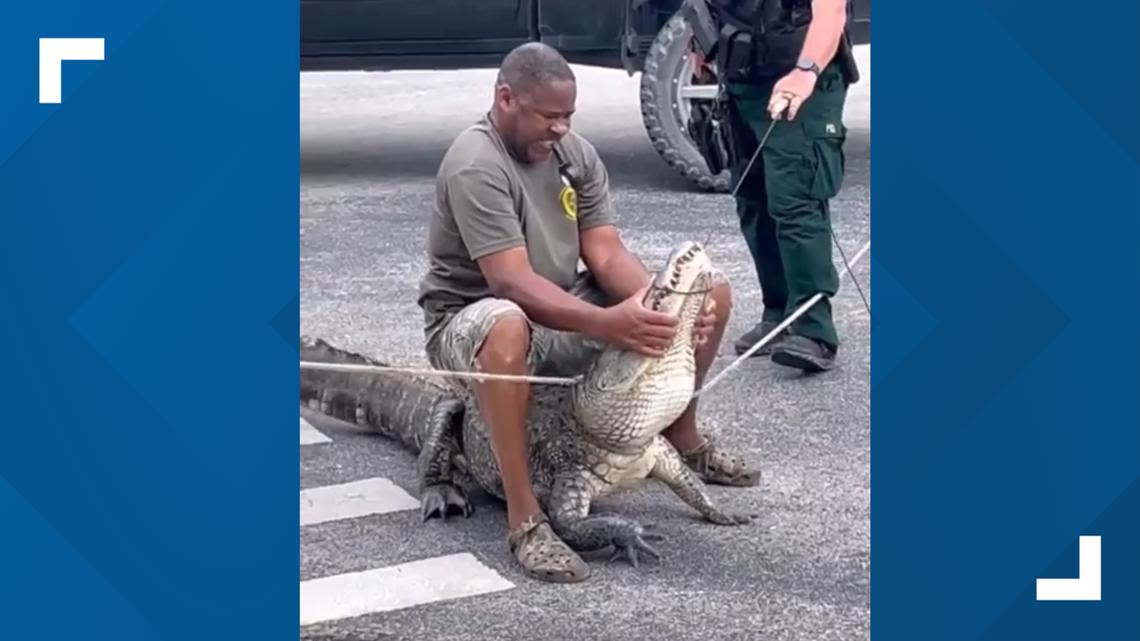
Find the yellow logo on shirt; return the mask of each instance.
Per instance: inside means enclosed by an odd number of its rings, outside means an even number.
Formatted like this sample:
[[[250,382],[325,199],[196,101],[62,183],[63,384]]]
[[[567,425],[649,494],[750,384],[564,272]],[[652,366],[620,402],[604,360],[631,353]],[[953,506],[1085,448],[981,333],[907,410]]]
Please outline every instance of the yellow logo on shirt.
[[[559,199],[566,217],[572,221],[576,221],[578,216],[577,205],[577,199],[575,190],[570,185],[565,185],[562,189],[559,195]]]

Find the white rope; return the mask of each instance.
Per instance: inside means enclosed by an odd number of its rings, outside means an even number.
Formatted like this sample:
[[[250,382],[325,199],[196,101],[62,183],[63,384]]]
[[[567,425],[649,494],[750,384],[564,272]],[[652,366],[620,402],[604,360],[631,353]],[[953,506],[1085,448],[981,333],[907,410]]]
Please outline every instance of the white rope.
[[[699,389],[695,391],[691,398],[696,398],[708,390],[774,338],[789,325],[806,312],[823,297],[823,293],[817,293],[799,307],[759,341]],[[871,244],[869,240],[856,254],[851,261],[851,266],[857,263],[870,248]],[[840,280],[849,272],[848,267],[845,266],[838,275]]]
[[[498,374],[478,372],[448,371],[431,368],[421,368],[367,365],[358,364],[300,361],[300,369],[348,372],[379,373],[401,373],[425,376],[433,376],[465,378],[562,385],[574,385],[583,380],[581,376],[572,378]]]

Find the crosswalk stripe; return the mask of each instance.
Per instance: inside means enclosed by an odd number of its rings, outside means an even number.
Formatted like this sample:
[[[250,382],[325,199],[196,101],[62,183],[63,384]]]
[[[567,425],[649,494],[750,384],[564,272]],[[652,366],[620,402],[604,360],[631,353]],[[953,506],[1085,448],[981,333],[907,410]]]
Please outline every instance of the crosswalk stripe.
[[[307,421],[302,417],[300,417],[300,444],[303,445],[317,444],[331,442],[331,439],[316,429]]]
[[[431,558],[375,569],[308,580],[300,582],[300,622],[302,626],[320,622],[400,609],[429,603],[468,597],[511,589],[516,586],[467,552]]]
[[[419,501],[387,478],[375,477],[342,484],[318,487],[300,491],[300,525],[305,526],[324,522],[403,510],[417,509],[420,505]]]

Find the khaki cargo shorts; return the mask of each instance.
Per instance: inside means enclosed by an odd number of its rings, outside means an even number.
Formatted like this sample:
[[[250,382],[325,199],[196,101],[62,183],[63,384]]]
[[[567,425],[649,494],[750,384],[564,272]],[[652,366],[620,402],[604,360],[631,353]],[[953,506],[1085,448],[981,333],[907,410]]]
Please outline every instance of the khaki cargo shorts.
[[[512,314],[527,318],[531,336],[528,358],[531,375],[570,377],[580,374],[605,347],[603,342],[579,333],[556,330],[531,321],[517,304],[505,299],[488,297],[466,306],[456,313],[427,340],[427,353],[429,361],[437,369],[455,371],[476,371],[475,359],[494,323],[505,316]],[[601,307],[613,304],[588,273],[581,273],[568,292],[580,299]]]

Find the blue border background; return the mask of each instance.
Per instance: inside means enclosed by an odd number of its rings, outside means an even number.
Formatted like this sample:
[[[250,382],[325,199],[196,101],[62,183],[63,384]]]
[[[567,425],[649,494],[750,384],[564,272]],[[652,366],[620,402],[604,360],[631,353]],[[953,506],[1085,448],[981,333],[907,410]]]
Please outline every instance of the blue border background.
[[[0,24],[0,188],[3,225],[0,241],[5,398],[0,449],[0,604],[4,638],[245,639],[294,638],[297,606],[296,423],[298,280],[298,5],[256,0],[223,4],[129,0],[115,3],[64,2],[7,3]],[[106,54],[103,62],[64,62],[62,105],[39,105],[37,63],[39,37],[104,37]]]
[[[297,320],[297,7],[260,1],[222,4],[130,0],[117,3],[56,2],[7,6],[0,27],[0,207],[6,402],[0,468],[4,636],[131,639],[286,638],[294,634],[296,534],[294,409]],[[872,592],[874,639],[1140,640],[1140,439],[1138,435],[1140,247],[1139,9],[1130,3],[918,2],[879,0],[874,4],[875,104],[874,338]],[[1104,600],[1097,603],[1035,603],[1034,578],[1075,575],[1077,537],[1087,533],[1104,537]],[[64,63],[63,105],[37,104],[37,37],[106,37],[106,61]]]
[[[1140,639],[1140,419],[1138,415],[1140,298],[1140,11],[1136,4],[1093,0],[1080,3],[964,0],[950,3],[876,0],[873,6],[874,88],[874,297],[872,421],[872,636],[874,640],[1133,641]],[[1102,536],[1102,602],[1036,602],[1035,579],[1076,577],[1080,535]]]

